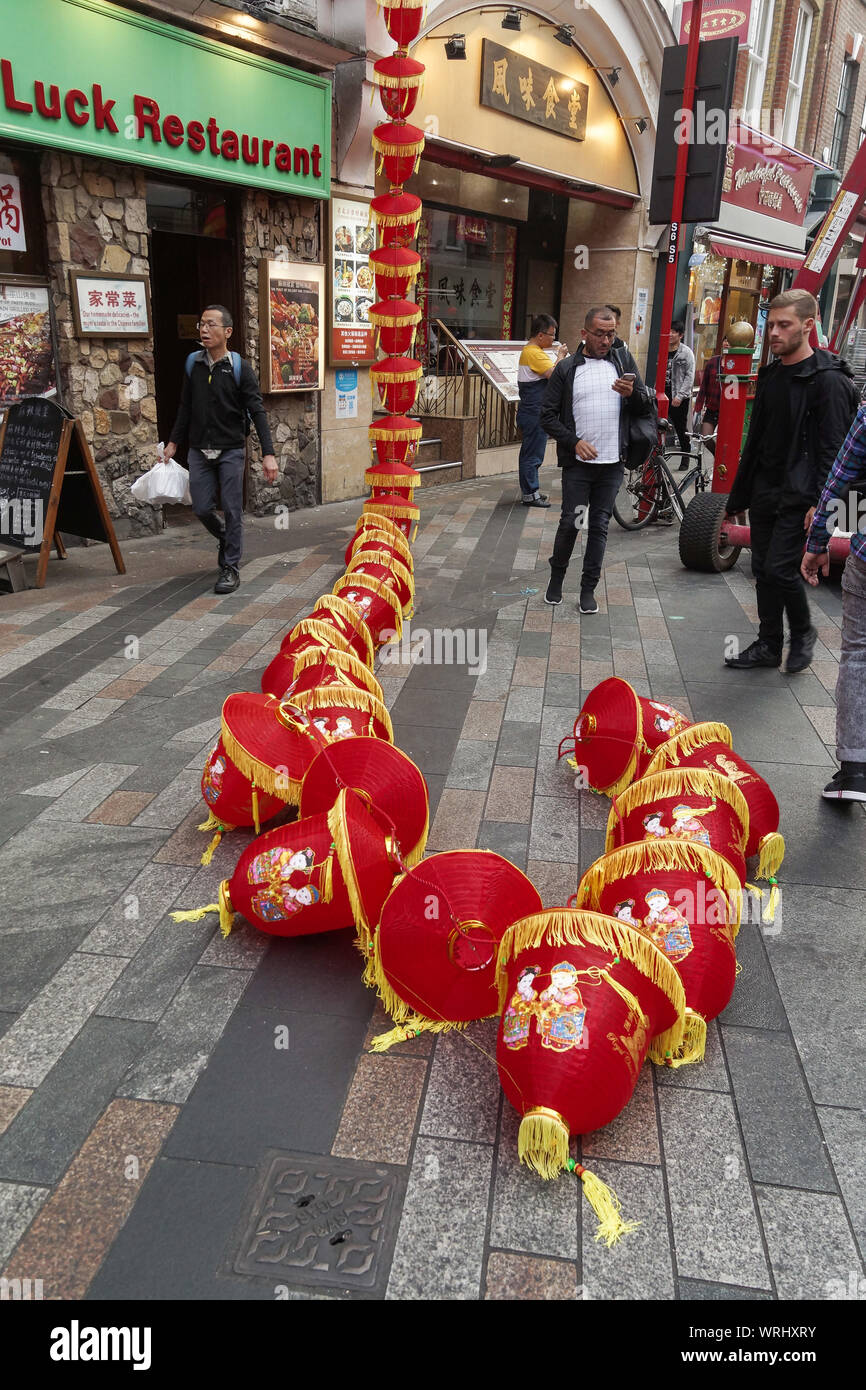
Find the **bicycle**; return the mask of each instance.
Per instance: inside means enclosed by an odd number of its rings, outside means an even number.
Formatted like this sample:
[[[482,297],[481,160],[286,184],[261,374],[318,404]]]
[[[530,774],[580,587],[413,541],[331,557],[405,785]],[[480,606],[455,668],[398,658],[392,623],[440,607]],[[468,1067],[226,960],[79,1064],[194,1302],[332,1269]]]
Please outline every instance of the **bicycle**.
[[[712,469],[704,466],[703,451],[705,446],[714,447],[716,434],[706,436],[692,433],[693,447],[687,450],[668,448],[659,438],[640,467],[626,471],[613,508],[613,516],[625,530],[640,530],[657,520],[663,522],[682,521],[685,509],[693,496],[709,490],[712,480]],[[693,460],[696,466],[688,471],[680,484],[675,481],[668,460],[676,456]],[[666,429],[672,429],[669,421]]]

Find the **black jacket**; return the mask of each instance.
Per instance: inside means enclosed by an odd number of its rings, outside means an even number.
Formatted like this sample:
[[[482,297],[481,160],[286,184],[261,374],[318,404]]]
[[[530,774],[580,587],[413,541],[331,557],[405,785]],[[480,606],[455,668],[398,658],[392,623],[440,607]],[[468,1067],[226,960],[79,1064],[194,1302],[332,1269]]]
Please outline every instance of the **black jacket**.
[[[264,455],[273,454],[274,448],[257,379],[250,364],[245,360],[241,364],[240,385],[235,384],[231,355],[227,354],[215,363],[211,373],[206,358],[194,360],[189,376],[185,374],[178,414],[170,435],[170,442],[199,449],[226,449],[243,447],[245,442],[247,412],[254,423]]]
[[[859,405],[859,398],[851,369],[845,361],[826,349],[818,348],[791,377],[790,438],[785,474],[780,495],[805,501],[807,507],[817,502],[824,483]],[[774,372],[780,371],[781,363],[774,361],[761,368],[746,441],[742,449],[736,475],[727,504],[728,514],[744,511],[749,506],[760,471],[763,438],[776,427],[766,410],[763,387]]]
[[[567,467],[580,461],[574,452],[578,441],[573,412],[573,387],[575,371],[580,369],[586,361],[582,343],[575,353],[558,363],[549,378],[540,416],[541,427],[557,441],[557,462],[559,467]],[[622,405],[619,424],[620,460],[625,462],[628,455],[630,421],[634,416],[648,415],[653,411],[654,402],[641,377],[636,364],[625,343],[612,346],[609,355],[620,376],[630,372],[636,374],[631,397],[621,397]]]

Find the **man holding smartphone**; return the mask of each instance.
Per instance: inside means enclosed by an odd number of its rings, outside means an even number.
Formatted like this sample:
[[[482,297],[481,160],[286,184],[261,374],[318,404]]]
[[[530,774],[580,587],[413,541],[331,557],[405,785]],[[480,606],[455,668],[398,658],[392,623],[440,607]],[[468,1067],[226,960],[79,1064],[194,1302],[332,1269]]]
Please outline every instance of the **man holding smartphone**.
[[[557,443],[557,462],[562,471],[562,511],[550,560],[551,574],[544,601],[554,606],[562,603],[562,586],[578,533],[589,519],[580,590],[579,612],[585,615],[599,612],[594,592],[599,581],[613,505],[623,479],[632,417],[652,412],[652,399],[625,344],[616,345],[616,319],[607,305],[590,308],[585,319],[583,339],[576,352],[556,365],[549,380],[541,413],[541,426]]]

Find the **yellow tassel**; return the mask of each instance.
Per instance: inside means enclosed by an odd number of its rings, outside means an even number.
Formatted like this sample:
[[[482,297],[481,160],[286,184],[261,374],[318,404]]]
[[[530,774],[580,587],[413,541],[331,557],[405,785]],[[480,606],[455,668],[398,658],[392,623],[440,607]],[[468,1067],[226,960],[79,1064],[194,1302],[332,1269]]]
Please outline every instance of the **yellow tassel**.
[[[767,879],[770,884],[766,906],[763,901],[765,891],[755,884],[747,883],[744,886],[762,902],[762,922],[771,923],[775,920],[775,914],[780,896],[780,891],[775,877],[771,876]]]
[[[596,1175],[585,1169],[582,1165],[576,1164],[574,1168],[581,1180],[584,1194],[599,1220],[599,1224],[595,1236],[596,1241],[603,1241],[609,1249],[624,1235],[637,1229],[641,1223],[633,1221],[625,1221],[621,1214],[621,1204],[615,1193]]]
[[[569,1129],[563,1117],[554,1111],[543,1107],[535,1107],[522,1117],[518,1135],[518,1159],[545,1180],[555,1179],[569,1163]]]
[[[224,829],[223,824],[216,818],[210,809],[206,820],[198,825],[197,829],[203,832],[212,831],[216,829]]]
[[[750,820],[748,805],[742,792],[737,785],[721,773],[702,768],[684,767],[644,775],[621,793],[611,807],[606,834],[606,853],[615,848],[615,833],[617,824],[636,809],[676,795],[704,796],[723,801],[733,809],[743,828],[740,847],[744,850],[748,837]]]
[[[204,866],[209,865],[211,862],[215,851],[222,839],[222,830],[217,830],[201,857],[200,863]]]
[[[229,894],[229,885],[228,880],[223,880],[220,885],[219,896],[220,929],[223,939],[227,938],[233,928],[234,914]]]
[[[370,1050],[379,1053],[387,1051],[391,1046],[415,1037],[424,1032],[438,1033],[454,1029],[466,1029],[467,1023],[453,1023],[442,1021],[432,1021],[415,1014],[408,1017],[405,1022],[382,1034],[376,1036],[370,1043]]]
[[[369,959],[372,936],[372,927],[367,917],[351,851],[346,812],[347,793],[345,789],[340,791],[334,804],[327,814],[328,828],[348,895],[357,933],[357,944],[365,959]]]
[[[254,781],[251,790],[251,799],[254,827],[256,835],[261,833],[259,810],[258,790]]]
[[[653,1062],[676,1069],[680,1066],[702,1062],[705,1056],[707,1037],[707,1022],[703,1016],[687,1008],[685,1023],[685,1032],[682,1043],[678,1048],[661,1048],[656,1045],[658,1040],[654,1040],[648,1055]]]
[[[331,851],[322,865],[319,884],[319,888],[320,898],[323,903],[327,903],[331,901],[333,897],[333,862],[335,851]]]
[[[760,879],[772,880],[777,876],[784,858],[785,850],[785,843],[782,835],[777,831],[766,834],[759,843],[759,859],[757,875]]]
[[[296,660],[294,670],[295,678],[310,665],[318,665],[324,661],[338,673],[338,683],[345,686],[359,685],[379,700],[384,701],[381,685],[372,672],[354,653],[341,651],[335,648],[325,653],[312,649],[302,652]]]
[[[206,906],[191,910],[179,911],[174,911],[170,913],[171,919],[177,922],[196,921],[201,920],[210,913],[220,911],[220,903],[218,902]]]
[[[678,765],[680,757],[689,755],[698,748],[713,742],[723,742],[729,747],[733,747],[730,729],[725,724],[715,721],[706,721],[691,726],[659,746],[643,775],[649,776],[672,765]]]

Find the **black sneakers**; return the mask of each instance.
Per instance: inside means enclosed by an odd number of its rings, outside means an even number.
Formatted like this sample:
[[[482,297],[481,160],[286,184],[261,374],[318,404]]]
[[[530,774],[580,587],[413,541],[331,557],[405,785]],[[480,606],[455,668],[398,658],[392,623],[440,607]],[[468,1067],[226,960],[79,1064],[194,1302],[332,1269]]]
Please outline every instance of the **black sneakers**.
[[[582,590],[580,594],[579,607],[579,613],[586,615],[598,614],[599,607],[592,590]]]
[[[786,672],[790,674],[802,672],[810,666],[818,636],[816,628],[812,626],[804,636],[792,636],[786,666]]]
[[[232,567],[227,565],[222,568],[221,575],[214,587],[215,594],[228,594],[235,591],[239,586],[240,581],[238,571]]]
[[[843,762],[842,766],[823,790],[822,795],[824,799],[866,802],[866,763]]]
[[[558,605],[562,603],[562,577],[551,575],[544,598],[545,603],[552,605]]]
[[[522,505],[529,507],[536,507],[549,508],[551,504],[548,499],[547,495],[537,492],[531,497],[522,497]]]
[[[761,639],[757,639],[741,652],[738,656],[725,658],[725,665],[734,669],[752,669],[760,667],[773,667],[778,668],[781,664],[781,653],[777,652]]]

